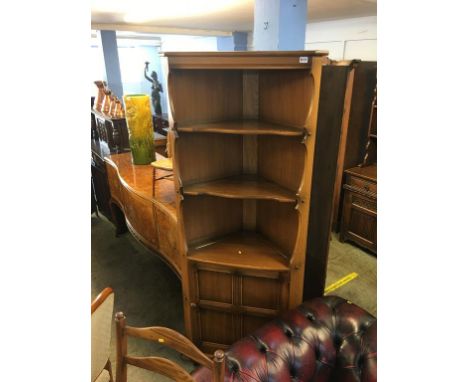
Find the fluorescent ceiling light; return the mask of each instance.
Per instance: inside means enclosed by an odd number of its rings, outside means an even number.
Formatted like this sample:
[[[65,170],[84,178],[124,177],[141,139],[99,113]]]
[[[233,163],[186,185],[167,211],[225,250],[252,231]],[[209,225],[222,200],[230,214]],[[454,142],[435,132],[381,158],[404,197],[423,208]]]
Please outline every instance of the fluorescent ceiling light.
[[[118,13],[122,14],[125,22],[130,23],[142,23],[146,22],[178,18],[183,18],[198,17],[244,5],[251,2],[248,0],[130,0],[92,0],[92,6],[93,12],[100,13]]]

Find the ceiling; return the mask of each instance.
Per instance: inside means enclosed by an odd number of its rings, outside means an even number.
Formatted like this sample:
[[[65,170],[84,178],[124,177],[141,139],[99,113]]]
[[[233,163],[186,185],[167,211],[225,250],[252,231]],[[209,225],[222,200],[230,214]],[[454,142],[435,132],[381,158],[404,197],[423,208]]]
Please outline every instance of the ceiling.
[[[98,29],[95,24],[112,24],[112,29],[124,30],[126,26],[131,30],[148,31],[157,32],[158,27],[170,28],[193,29],[216,31],[249,31],[253,29],[254,6],[255,0],[92,0],[91,13],[93,28]],[[308,0],[308,21],[320,21],[373,15],[377,15],[377,0]]]

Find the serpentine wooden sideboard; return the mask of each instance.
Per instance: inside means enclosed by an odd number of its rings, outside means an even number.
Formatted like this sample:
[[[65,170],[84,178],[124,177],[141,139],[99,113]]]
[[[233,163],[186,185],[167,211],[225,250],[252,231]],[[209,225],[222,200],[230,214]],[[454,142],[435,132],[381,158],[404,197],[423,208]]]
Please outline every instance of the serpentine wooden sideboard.
[[[343,89],[347,78],[347,68],[331,65],[326,52],[303,51],[299,52],[254,52],[166,53],[164,58],[168,75],[170,132],[168,136],[174,165],[173,177],[167,177],[169,172],[157,170],[154,194],[152,166],[133,166],[130,153],[110,155],[105,159],[111,195],[112,214],[116,223],[124,217],[129,230],[144,244],[162,257],[179,276],[182,283],[186,335],[206,352],[210,353],[219,348],[226,348],[233,342],[251,332],[282,312],[301,303],[303,299],[322,295],[325,281],[331,219],[332,202],[344,93],[335,89]]]
[[[178,246],[177,234],[178,230],[175,206],[175,189],[173,180],[165,178],[172,173],[161,169],[156,169],[155,189],[153,198],[153,167],[149,165],[133,165],[130,153],[108,155],[105,159],[111,198],[110,203],[113,221],[118,225],[122,224],[122,211],[125,216],[125,221],[128,228],[133,235],[148,248],[161,256],[180,278],[182,261],[181,252]],[[157,160],[163,158],[160,154],[155,153]]]

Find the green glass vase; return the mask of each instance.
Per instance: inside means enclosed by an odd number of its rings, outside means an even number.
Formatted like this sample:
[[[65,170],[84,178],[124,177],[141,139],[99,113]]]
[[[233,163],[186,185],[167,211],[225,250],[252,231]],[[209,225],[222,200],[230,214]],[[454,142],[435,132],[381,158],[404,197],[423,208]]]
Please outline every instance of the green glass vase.
[[[155,153],[152,116],[151,111],[150,100],[149,95],[139,94],[124,95],[125,113],[129,136],[129,142],[132,155],[133,164],[138,165],[150,164],[151,162],[155,161]]]

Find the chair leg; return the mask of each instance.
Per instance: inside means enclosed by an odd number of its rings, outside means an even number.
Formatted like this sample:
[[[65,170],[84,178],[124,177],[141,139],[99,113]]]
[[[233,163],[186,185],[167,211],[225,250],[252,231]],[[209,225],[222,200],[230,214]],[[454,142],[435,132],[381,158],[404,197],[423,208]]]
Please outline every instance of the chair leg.
[[[225,372],[225,353],[221,350],[216,350],[214,354],[213,364],[214,368],[213,373],[213,381],[216,382],[224,382]]]
[[[127,382],[127,366],[125,360],[127,353],[127,336],[125,332],[126,318],[122,312],[118,312],[115,316],[116,330],[117,353],[116,374],[116,382]]]

